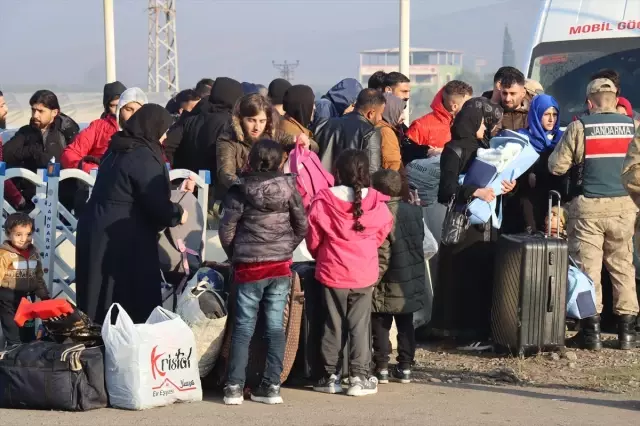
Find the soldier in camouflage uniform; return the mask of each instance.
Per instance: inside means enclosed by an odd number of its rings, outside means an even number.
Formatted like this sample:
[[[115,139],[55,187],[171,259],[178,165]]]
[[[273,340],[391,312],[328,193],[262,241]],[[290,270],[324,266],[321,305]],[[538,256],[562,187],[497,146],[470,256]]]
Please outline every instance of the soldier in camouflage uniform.
[[[571,253],[595,283],[598,313],[602,312],[601,270],[603,261],[611,276],[613,287],[613,311],[618,317],[618,336],[620,349],[630,349],[635,347],[635,322],[638,311],[638,299],[636,293],[635,270],[633,264],[633,237],[635,220],[638,209],[623,186],[621,174],[627,149],[635,131],[633,119],[616,112],[617,98],[615,85],[611,80],[600,78],[592,81],[587,88],[587,96],[590,113],[571,123],[549,159],[549,171],[555,175],[565,175],[573,166],[581,169],[581,181],[576,183],[579,195],[569,203],[569,248]],[[600,315],[581,321],[581,332],[570,343],[585,349],[598,350],[602,347],[600,331]]]

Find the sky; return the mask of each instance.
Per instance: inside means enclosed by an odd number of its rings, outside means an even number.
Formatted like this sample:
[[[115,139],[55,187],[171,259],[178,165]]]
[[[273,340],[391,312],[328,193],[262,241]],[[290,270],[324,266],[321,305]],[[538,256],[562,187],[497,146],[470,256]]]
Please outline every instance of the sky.
[[[346,77],[357,77],[360,51],[368,49],[398,47],[399,0],[176,0],[180,89],[191,87],[202,77],[230,76],[239,80],[266,84],[278,75],[271,62],[301,61],[295,72],[295,81],[312,85],[329,85]],[[14,85],[33,85],[80,86],[84,89],[101,90],[105,78],[103,13],[101,0],[0,0],[0,87]],[[542,0],[411,0],[411,46],[465,51],[465,64],[472,64],[477,56],[489,61],[485,72],[492,72],[500,65],[504,27],[508,24],[514,42],[518,64],[524,65]],[[147,87],[147,0],[115,0],[115,18],[117,78],[129,86]]]

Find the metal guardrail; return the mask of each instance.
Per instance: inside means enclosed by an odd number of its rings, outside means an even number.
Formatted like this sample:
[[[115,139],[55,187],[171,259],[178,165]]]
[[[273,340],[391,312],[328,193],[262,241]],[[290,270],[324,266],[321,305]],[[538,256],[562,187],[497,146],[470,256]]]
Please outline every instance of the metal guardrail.
[[[6,215],[16,212],[4,198],[4,182],[9,179],[20,178],[27,180],[36,186],[36,195],[32,198],[35,208],[30,214],[35,223],[33,238],[34,245],[40,250],[45,281],[51,294],[55,297],[63,295],[75,302],[75,292],[71,286],[75,281],[75,269],[62,256],[59,249],[67,241],[73,246],[75,255],[77,219],[59,200],[59,192],[60,182],[69,179],[76,179],[88,185],[90,195],[97,178],[97,168],[89,174],[79,169],[67,169],[61,170],[60,163],[50,163],[47,169],[42,169],[35,173],[29,170],[20,168],[6,169],[6,163],[0,161],[0,197],[3,201],[2,215],[0,215],[0,227],[4,228]],[[206,219],[211,176],[209,170],[204,170],[197,174],[185,169],[177,169],[169,171],[170,181],[192,177],[198,187],[198,200],[202,209],[202,215]],[[206,245],[206,225],[202,233],[203,251],[203,258]]]

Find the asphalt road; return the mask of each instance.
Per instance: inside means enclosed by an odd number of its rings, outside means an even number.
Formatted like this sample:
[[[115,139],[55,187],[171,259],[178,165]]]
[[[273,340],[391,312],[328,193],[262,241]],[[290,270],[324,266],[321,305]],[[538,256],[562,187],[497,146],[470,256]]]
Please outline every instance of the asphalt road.
[[[280,406],[267,406],[249,401],[240,406],[228,407],[222,404],[220,394],[206,394],[204,403],[181,404],[139,412],[107,409],[81,413],[69,413],[14,410],[0,410],[0,425],[45,425],[68,426],[132,425],[141,426],[185,425],[189,426],[206,425],[341,425],[367,424],[378,425],[539,425],[549,426],[556,425],[631,425],[640,423],[640,399],[622,395],[549,389],[545,388],[494,387],[458,384],[395,384],[383,385],[377,395],[358,398],[336,395],[319,394],[305,389],[283,389],[285,403]]]

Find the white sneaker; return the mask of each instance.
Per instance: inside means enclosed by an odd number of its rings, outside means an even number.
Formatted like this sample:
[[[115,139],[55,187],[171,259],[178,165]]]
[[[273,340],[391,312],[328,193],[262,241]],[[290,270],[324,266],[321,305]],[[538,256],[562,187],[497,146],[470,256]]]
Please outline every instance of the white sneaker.
[[[338,376],[334,374],[330,375],[332,376],[321,378],[313,387],[314,391],[331,394],[342,393],[343,391],[342,387],[340,383],[340,380]]]
[[[354,377],[350,378],[350,386],[347,391],[347,396],[364,396],[369,395],[376,394],[378,390],[378,379],[374,376],[370,376],[370,377],[363,379],[359,377]]]

